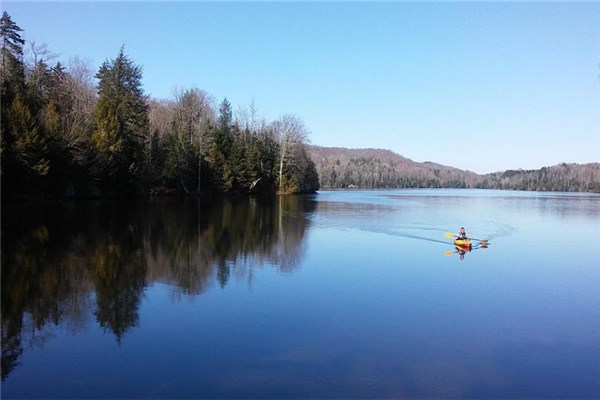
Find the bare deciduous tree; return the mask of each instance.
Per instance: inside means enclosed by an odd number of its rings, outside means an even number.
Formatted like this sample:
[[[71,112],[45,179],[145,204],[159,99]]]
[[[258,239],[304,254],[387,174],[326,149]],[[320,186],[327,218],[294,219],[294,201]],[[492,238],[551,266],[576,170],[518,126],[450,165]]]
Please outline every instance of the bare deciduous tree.
[[[63,121],[65,136],[67,139],[68,146],[72,151],[77,162],[84,162],[87,146],[94,123],[94,112],[97,100],[95,84],[94,73],[89,60],[85,60],[78,57],[74,57],[69,60],[68,67],[64,82],[65,91],[69,102]]]
[[[294,115],[290,114],[285,114],[280,120],[273,122],[273,129],[279,142],[279,183],[280,191],[283,190],[283,174],[284,164],[291,162],[294,154],[297,147],[303,145],[308,142],[308,133],[301,119]]]
[[[48,64],[58,59],[58,54],[53,52],[48,49],[48,44],[44,42],[45,43],[38,43],[34,40],[30,40],[27,45],[25,49],[25,61],[27,65],[32,65],[34,66],[38,64],[38,62],[42,61]]]
[[[164,137],[168,132],[171,126],[174,116],[174,105],[172,101],[160,99],[149,99],[148,103],[149,105],[149,125],[151,134],[156,134],[160,137]]]
[[[248,106],[239,106],[235,113],[234,121],[241,131],[247,131],[253,134],[260,134],[269,129],[266,117],[259,115],[259,109],[254,99],[253,98]]]
[[[176,135],[182,142],[182,148],[186,148],[185,144],[197,148],[198,152],[197,170],[198,178],[197,186],[200,191],[202,157],[206,149],[206,134],[210,126],[215,120],[215,112],[213,107],[214,99],[204,91],[197,88],[183,90],[176,88],[174,92],[175,94],[175,100],[173,118],[173,125]]]

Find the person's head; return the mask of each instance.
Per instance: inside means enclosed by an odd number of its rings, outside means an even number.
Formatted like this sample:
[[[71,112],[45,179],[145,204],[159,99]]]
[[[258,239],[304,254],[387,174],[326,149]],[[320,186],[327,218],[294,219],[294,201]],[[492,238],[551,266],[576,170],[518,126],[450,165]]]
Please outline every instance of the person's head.
[[[463,227],[460,228],[460,233],[463,234],[465,233],[465,228]]]

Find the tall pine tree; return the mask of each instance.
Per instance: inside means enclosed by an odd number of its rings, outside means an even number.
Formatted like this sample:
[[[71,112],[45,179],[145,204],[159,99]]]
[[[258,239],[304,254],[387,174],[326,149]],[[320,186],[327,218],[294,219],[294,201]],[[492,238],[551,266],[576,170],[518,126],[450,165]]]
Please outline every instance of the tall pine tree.
[[[7,100],[12,100],[18,90],[24,90],[25,76],[23,62],[23,48],[25,41],[21,36],[22,29],[13,21],[8,13],[5,10],[0,20],[0,39],[1,43],[0,54],[1,61],[0,68],[0,75],[2,82],[2,91],[3,103]],[[12,96],[7,98],[6,96]]]
[[[26,170],[19,161],[20,156],[15,148],[15,143],[18,139],[15,126],[25,127],[25,131],[29,133],[33,128],[32,124],[31,113],[24,98],[25,92],[25,75],[24,66],[22,61],[24,40],[21,36],[22,29],[13,21],[5,10],[0,20],[0,90],[1,94],[0,109],[0,147],[2,171],[2,197],[14,196],[27,182],[27,174]]]
[[[217,120],[217,129],[211,131],[211,145],[207,157],[212,173],[212,181],[218,190],[224,192],[230,192],[236,187],[236,181],[231,163],[231,154],[234,141],[233,134],[233,122],[231,106],[230,102],[225,98],[219,106],[219,112]]]
[[[132,60],[125,55],[123,46],[115,59],[103,63],[96,76],[99,80],[98,87],[99,97],[96,110],[96,121],[97,129],[92,136],[92,141],[94,148],[97,153],[96,170],[97,177],[100,188],[104,193],[123,194],[130,194],[139,193],[142,188],[144,159],[144,142],[148,135],[148,105],[141,85],[142,73],[141,67],[134,64]]]

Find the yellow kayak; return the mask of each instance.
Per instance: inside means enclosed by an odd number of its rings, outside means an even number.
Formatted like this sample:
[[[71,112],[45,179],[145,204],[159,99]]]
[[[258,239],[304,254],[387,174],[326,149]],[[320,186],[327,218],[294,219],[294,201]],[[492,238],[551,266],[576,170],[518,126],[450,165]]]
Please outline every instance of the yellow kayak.
[[[472,246],[471,241],[468,239],[455,239],[453,243],[457,246],[465,249],[470,250]]]

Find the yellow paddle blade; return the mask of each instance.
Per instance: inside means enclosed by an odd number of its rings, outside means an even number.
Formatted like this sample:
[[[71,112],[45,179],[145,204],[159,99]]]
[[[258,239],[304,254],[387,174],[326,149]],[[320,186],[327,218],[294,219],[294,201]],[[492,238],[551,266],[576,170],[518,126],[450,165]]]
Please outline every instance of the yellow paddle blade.
[[[447,232],[446,231],[445,236],[449,238],[455,237],[455,235],[449,232]]]
[[[445,253],[444,252],[444,256],[450,256],[455,253],[453,251],[449,251]]]

